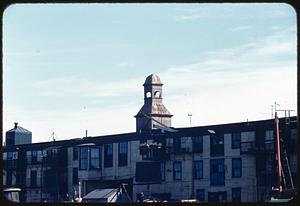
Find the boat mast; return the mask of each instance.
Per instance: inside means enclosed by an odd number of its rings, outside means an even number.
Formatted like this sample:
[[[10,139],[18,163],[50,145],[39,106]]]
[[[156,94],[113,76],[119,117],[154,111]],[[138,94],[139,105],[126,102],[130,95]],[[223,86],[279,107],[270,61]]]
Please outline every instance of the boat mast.
[[[275,118],[276,134],[276,142],[277,146],[276,155],[277,162],[278,168],[277,166],[278,180],[278,187],[280,194],[282,191],[282,168],[281,159],[280,144],[279,127],[279,120],[277,114],[277,112],[275,112]]]

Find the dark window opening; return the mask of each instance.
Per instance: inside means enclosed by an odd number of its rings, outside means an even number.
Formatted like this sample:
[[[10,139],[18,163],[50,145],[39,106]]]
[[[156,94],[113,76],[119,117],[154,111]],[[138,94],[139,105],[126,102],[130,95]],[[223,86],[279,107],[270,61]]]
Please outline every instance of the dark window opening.
[[[7,171],[6,176],[7,174],[6,179],[6,186],[10,187],[11,185],[12,187],[12,172],[11,171]]]
[[[173,180],[181,180],[182,178],[182,166],[180,161],[174,161],[173,166]]]
[[[201,160],[199,161],[194,161],[194,179],[202,179],[203,177],[203,161]]]
[[[196,192],[196,199],[200,201],[205,201],[205,190],[203,189],[197,189]]]
[[[202,153],[203,151],[203,136],[197,136],[193,138],[193,151],[196,153]]]
[[[175,154],[180,154],[181,150],[181,138],[179,137],[175,138],[173,138],[173,150]]]
[[[210,162],[210,179],[211,185],[224,185],[225,183],[225,174],[224,159],[211,159]]]
[[[118,165],[121,166],[127,166],[128,162],[127,164],[128,160],[127,161],[128,153],[128,143],[126,142],[122,142],[120,143],[119,144],[118,152],[119,150],[118,160]]]
[[[113,165],[113,144],[105,144],[104,147],[104,167],[112,167]]]
[[[239,132],[237,133],[232,133],[232,149],[239,149],[240,147],[241,137],[241,133]]]
[[[33,170],[32,169],[30,176],[30,186],[33,187],[37,187],[37,171]]]
[[[234,178],[243,176],[242,175],[242,163],[241,158],[233,158],[232,161],[232,177]]]
[[[79,181],[78,176],[78,168],[73,168],[73,175],[72,179],[73,181],[73,185],[77,185]]]
[[[160,163],[160,174],[161,172],[160,176],[162,181],[165,181],[165,163]]]
[[[137,182],[156,182],[161,181],[162,177],[161,176],[161,166],[160,162],[136,162],[136,176],[135,178]]]
[[[232,188],[232,202],[241,202],[241,188]]]
[[[73,147],[73,160],[78,160],[78,147]]]
[[[211,156],[224,156],[224,137],[222,136],[217,136],[213,135],[212,137],[211,135],[210,142]]]
[[[208,192],[208,202],[226,202],[227,200],[227,192]]]

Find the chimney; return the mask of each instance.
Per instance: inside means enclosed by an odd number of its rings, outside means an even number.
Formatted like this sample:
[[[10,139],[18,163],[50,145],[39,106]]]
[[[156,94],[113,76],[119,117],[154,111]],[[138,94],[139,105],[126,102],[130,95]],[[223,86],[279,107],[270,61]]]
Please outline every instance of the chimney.
[[[14,123],[15,125],[14,129],[15,128],[16,130],[18,123],[17,122]]]

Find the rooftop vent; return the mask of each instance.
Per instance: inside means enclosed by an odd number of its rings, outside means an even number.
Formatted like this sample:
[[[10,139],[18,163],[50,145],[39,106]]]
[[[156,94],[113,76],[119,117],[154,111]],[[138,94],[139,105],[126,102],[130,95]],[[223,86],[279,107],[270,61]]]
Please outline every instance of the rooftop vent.
[[[13,123],[15,124],[15,127],[13,128],[17,128],[18,123],[17,122]]]

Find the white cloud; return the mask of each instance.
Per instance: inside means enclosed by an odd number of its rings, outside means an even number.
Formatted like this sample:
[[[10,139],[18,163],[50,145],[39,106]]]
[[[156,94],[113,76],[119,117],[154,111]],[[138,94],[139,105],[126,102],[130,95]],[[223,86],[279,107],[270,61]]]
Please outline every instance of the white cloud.
[[[244,25],[245,26],[239,26],[228,29],[231,31],[243,31],[248,30],[252,28],[252,26],[248,26]]]

